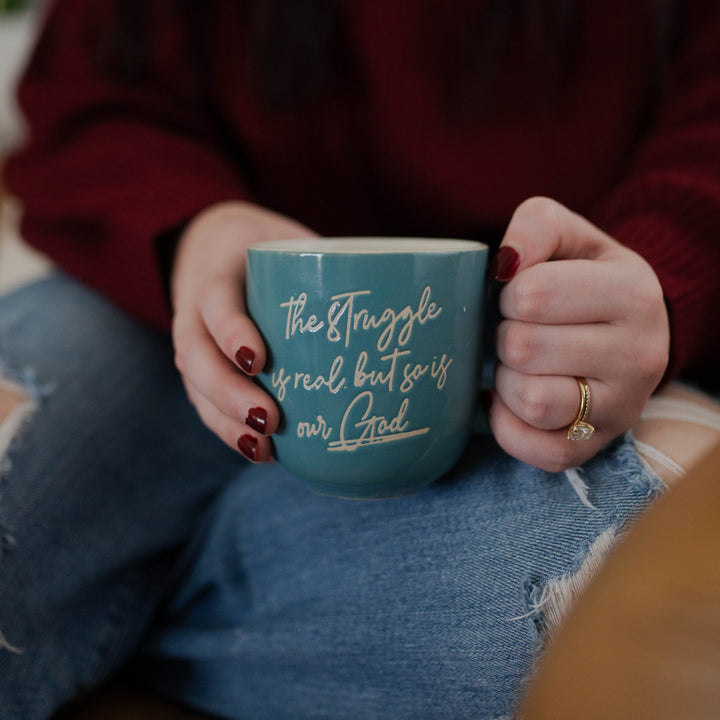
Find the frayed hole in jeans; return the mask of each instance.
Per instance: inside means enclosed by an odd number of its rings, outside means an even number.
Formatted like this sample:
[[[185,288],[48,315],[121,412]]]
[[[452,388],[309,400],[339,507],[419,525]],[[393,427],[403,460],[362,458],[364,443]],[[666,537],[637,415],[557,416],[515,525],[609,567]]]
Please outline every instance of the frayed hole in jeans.
[[[526,605],[529,611],[509,621],[532,619],[538,634],[538,644],[532,666],[523,682],[526,691],[529,686],[542,660],[558,630],[580,597],[603,565],[609,553],[623,533],[618,533],[615,528],[610,527],[600,534],[591,545],[577,570],[545,582],[529,579],[525,585]]]
[[[589,547],[576,571],[548,580],[541,580],[537,578],[527,578],[524,584],[525,605],[528,611],[516,617],[507,618],[509,622],[531,620],[537,632],[537,644],[531,666],[521,684],[522,690],[517,697],[522,697],[526,694],[549,647],[558,630],[580,597],[603,565],[608,554],[623,534],[610,526],[598,536]]]
[[[25,422],[36,409],[36,404],[21,387],[7,380],[0,376],[0,461],[4,458],[13,439]]]
[[[542,640],[542,646],[546,647],[577,600],[587,587],[592,579],[604,563],[608,553],[617,542],[618,534],[612,526],[599,535],[592,544],[577,571],[573,573],[568,573],[544,583],[536,581],[527,582],[526,590],[528,613],[509,619],[513,621],[532,617]]]
[[[23,425],[37,408],[36,402],[18,385],[0,377],[0,501],[2,490],[1,484],[8,469],[7,452]],[[5,552],[12,549],[15,543],[13,536],[0,526],[0,562]],[[23,651],[10,643],[0,628],[0,651],[7,651],[15,654],[19,654]]]

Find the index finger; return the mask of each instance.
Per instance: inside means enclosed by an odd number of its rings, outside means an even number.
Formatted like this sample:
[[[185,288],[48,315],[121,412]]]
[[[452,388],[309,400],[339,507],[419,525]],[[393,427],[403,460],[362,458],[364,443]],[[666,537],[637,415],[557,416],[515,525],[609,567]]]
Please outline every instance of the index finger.
[[[254,375],[261,371],[266,362],[266,350],[260,333],[248,315],[241,283],[236,274],[220,275],[208,287],[199,301],[199,310],[206,328],[222,352],[248,375]]]
[[[509,246],[515,249],[519,255],[519,263],[516,273],[548,260],[571,259],[597,259],[609,249],[617,247],[617,242],[587,220],[554,200],[542,197],[533,197],[521,203],[515,211],[506,230],[501,246]]]
[[[518,274],[499,292],[499,310],[505,318],[545,324],[570,324],[608,322],[625,316],[628,311],[628,300],[624,288],[627,283],[626,272],[616,264],[597,260],[560,260],[535,265]]]

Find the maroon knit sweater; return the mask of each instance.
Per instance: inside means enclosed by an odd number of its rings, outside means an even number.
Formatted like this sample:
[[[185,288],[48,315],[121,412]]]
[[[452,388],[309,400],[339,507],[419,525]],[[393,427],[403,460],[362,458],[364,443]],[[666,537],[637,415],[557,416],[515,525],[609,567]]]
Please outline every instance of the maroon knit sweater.
[[[349,0],[342,5],[352,73],[338,74],[319,97],[292,110],[277,109],[262,100],[251,82],[243,15],[246,2],[214,2],[210,19],[213,42],[201,92],[192,63],[197,56],[171,0],[153,2],[155,35],[150,71],[142,82],[124,83],[102,71],[90,49],[107,27],[113,2],[98,0],[57,0],[19,93],[30,126],[29,143],[7,164],[6,183],[24,203],[23,235],[72,274],[95,287],[133,314],[164,328],[169,321],[156,238],[214,202],[243,197],[288,215],[327,235],[370,234],[500,238],[514,208],[526,197],[542,193],[585,215],[651,262],[664,288],[672,320],[671,376],[684,371],[710,380],[720,352],[720,6],[719,0],[677,0],[673,25],[679,38],[663,65],[658,63],[657,36],[640,4],[619,0],[587,0],[580,15],[571,87],[550,101],[513,54],[498,64],[492,103],[480,112],[463,117],[452,100],[460,43],[478,0]]]

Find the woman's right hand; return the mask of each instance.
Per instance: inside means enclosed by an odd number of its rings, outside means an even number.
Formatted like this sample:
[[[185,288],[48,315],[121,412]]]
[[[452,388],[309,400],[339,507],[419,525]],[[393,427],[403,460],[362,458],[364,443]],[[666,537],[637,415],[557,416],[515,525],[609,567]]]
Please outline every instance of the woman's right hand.
[[[173,309],[172,338],[175,351],[175,364],[181,375],[188,397],[205,425],[227,444],[253,462],[263,462],[269,460],[272,448],[270,436],[279,425],[279,411],[273,400],[251,378],[265,366],[266,351],[259,332],[248,316],[245,303],[246,250],[250,246],[267,240],[316,235],[312,231],[285,217],[245,202],[225,202],[210,207],[197,215],[181,235],[174,260],[170,286]]]

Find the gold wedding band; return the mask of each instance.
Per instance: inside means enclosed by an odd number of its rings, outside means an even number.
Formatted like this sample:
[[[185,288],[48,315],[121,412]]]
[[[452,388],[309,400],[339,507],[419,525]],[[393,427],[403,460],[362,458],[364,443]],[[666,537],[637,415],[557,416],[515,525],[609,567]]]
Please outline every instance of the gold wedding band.
[[[577,415],[569,427],[567,433],[568,440],[586,440],[591,438],[595,430],[593,426],[586,422],[590,412],[591,402],[591,390],[583,377],[576,377],[577,382],[580,390],[580,403]]]

